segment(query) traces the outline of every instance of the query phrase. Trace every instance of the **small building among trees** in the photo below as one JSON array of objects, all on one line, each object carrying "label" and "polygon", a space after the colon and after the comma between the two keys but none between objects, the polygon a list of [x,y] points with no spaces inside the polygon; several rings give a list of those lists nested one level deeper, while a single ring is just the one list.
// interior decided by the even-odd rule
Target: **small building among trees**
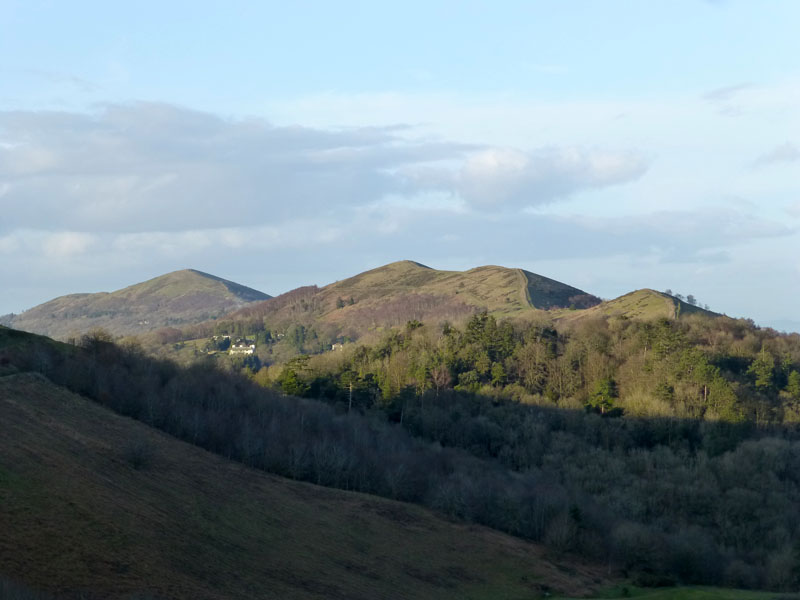
[{"label": "small building among trees", "polygon": [[246,340],[236,340],[238,341],[230,346],[229,354],[232,355],[239,354],[250,355],[254,354],[256,346],[254,343],[250,343]]}]

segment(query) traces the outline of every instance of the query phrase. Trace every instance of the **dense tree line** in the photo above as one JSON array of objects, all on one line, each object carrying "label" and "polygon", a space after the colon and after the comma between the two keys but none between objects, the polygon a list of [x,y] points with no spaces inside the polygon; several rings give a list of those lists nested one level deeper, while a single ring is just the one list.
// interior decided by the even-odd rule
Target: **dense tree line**
[{"label": "dense tree line", "polygon": [[[672,417],[732,422],[751,421],[757,424],[800,423],[800,335],[781,335],[771,330],[761,330],[748,321],[697,316],[676,320],[595,319],[557,328],[551,322],[525,323],[499,322],[483,312],[470,318],[464,327],[427,327],[417,321],[409,321],[404,329],[391,329],[376,345],[351,345],[347,352],[313,357],[302,374],[311,396],[340,401],[354,389],[361,406],[405,406],[409,395],[423,399],[450,390],[537,405],[567,408],[589,408],[601,414],[653,417]],[[279,385],[281,376],[273,377]]]},{"label": "dense tree line", "polygon": [[[322,369],[322,358],[299,358],[282,370],[278,384],[328,402],[283,396],[238,375],[200,364],[185,368],[147,357],[135,346],[119,347],[100,334],[83,337],[73,349],[33,343],[0,354],[0,364],[40,372],[55,382],[189,442],[257,468],[301,480],[423,504],[454,517],[483,524],[548,545],[553,551],[577,553],[622,569],[644,582],[679,581],[794,590],[800,581],[800,443],[792,428],[748,420],[749,402],[740,385],[772,402],[786,389],[777,362],[772,367],[769,390],[761,391],[753,364],[763,352],[795,351],[794,342],[758,335],[747,343],[752,354],[737,363],[730,354],[710,355],[690,367],[692,343],[702,324],[664,323],[624,324],[618,334],[598,325],[570,334],[539,326],[522,330],[482,315],[460,330],[449,328],[434,334],[420,323],[411,323],[373,347],[324,356],[329,369]],[[613,416],[632,384],[623,367],[629,358],[645,353],[659,357],[646,378],[667,377],[676,406],[686,403],[704,417],[732,395],[735,408],[729,419]],[[584,382],[551,384],[552,371],[579,337],[588,353],[578,356],[577,374],[597,374]],[[568,410],[557,405],[566,396],[546,394],[548,389],[584,391],[589,410]],[[506,390],[539,389],[540,404],[523,404]],[[616,349],[613,360],[590,356],[592,348]],[[435,356],[429,364],[417,360],[412,349],[420,347]],[[532,372],[519,370],[509,359],[526,355]],[[451,350],[440,363],[432,347]],[[612,402],[605,412],[591,402]],[[542,360],[544,377],[534,369]]]}]

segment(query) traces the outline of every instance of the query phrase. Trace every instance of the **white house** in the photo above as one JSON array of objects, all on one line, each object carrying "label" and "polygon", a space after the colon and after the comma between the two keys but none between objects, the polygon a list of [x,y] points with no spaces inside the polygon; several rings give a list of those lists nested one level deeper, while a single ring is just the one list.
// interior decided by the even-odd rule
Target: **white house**
[{"label": "white house", "polygon": [[252,355],[254,352],[256,347],[255,344],[248,344],[245,342],[239,342],[230,346],[229,354],[243,354]]}]

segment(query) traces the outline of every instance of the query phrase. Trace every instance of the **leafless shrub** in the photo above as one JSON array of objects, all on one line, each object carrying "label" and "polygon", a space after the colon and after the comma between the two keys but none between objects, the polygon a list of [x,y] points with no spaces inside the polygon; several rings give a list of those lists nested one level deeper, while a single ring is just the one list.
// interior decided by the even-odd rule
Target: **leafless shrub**
[{"label": "leafless shrub", "polygon": [[136,439],[126,444],[124,448],[124,456],[125,460],[130,466],[136,470],[144,470],[150,468],[154,461],[154,452],[151,442],[141,439]]}]

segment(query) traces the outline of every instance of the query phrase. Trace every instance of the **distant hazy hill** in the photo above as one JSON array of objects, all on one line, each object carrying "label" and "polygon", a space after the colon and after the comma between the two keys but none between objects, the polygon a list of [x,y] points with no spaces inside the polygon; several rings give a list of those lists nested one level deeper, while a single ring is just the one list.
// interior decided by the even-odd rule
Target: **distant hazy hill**
[{"label": "distant hazy hill", "polygon": [[231,315],[232,319],[265,318],[271,323],[278,326],[297,322],[328,325],[344,332],[362,332],[368,328],[401,324],[413,319],[424,321],[456,320],[480,310],[486,310],[498,316],[517,316],[532,310],[589,306],[600,301],[581,290],[557,281],[519,269],[491,266],[478,267],[464,272],[436,270],[412,261],[400,261],[383,266],[321,288],[309,286],[245,308]]},{"label": "distant hazy hill", "polygon": [[215,276],[190,269],[170,273],[111,293],[75,294],[60,297],[8,318],[4,324],[23,330],[63,339],[71,335],[82,333],[96,327],[101,327],[116,335],[125,335],[145,332],[168,326],[178,326],[214,318],[252,302],[265,300],[271,297],[261,292]]},{"label": "distant hazy hill", "polygon": [[209,599],[246,598],[349,599],[398,598],[523,598],[540,596],[545,591],[572,596],[589,594],[604,583],[602,574],[568,557],[555,564],[545,557],[542,547],[478,526],[453,523],[419,507],[357,493],[339,491],[271,476],[227,460],[114,413],[35,374],[17,373],[6,363],[22,346],[54,344],[48,340],[0,328],[0,350],[8,352],[0,364],[0,519],[0,577],[67,597],[106,598],[186,598]]}]

